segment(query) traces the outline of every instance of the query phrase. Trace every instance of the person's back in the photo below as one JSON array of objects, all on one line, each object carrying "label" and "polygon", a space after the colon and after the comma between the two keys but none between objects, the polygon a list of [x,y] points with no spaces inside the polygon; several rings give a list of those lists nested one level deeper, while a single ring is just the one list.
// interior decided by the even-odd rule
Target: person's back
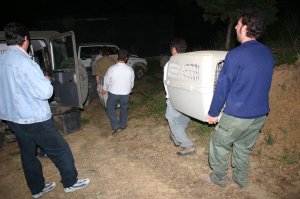
[{"label": "person's back", "polygon": [[0,99],[0,119],[7,120],[23,124],[44,121],[50,119],[52,115],[49,107],[48,100],[53,95],[53,88],[49,80],[45,78],[39,66],[32,60],[26,52],[16,45],[9,45],[6,51],[0,55],[0,91],[2,95]]},{"label": "person's back", "polygon": [[133,86],[134,71],[133,70],[131,67],[124,63],[118,63],[116,64],[111,66],[111,68],[107,71],[109,78],[110,76],[109,82],[110,80],[110,85],[108,89],[111,93],[116,94],[122,95],[126,95],[130,93]]},{"label": "person's back", "polygon": [[96,61],[96,75],[99,76],[103,76],[105,75],[107,71],[110,66],[116,63],[116,60],[115,60],[109,56],[109,52],[107,47],[105,46],[101,47],[102,57]]},{"label": "person's back", "polygon": [[[223,82],[223,84],[227,85],[226,81],[229,80],[233,82],[232,87],[227,95],[226,104],[224,111],[226,113],[233,116],[243,118],[251,118],[267,114],[269,111],[269,97],[268,93],[270,88],[274,63],[273,55],[267,47],[255,40],[243,43],[236,48],[230,51],[226,57],[222,73],[219,77],[219,81]],[[221,104],[211,109],[211,113],[216,109],[220,109],[223,103],[219,103]],[[216,93],[224,93],[219,91],[220,87],[216,87]],[[225,100],[225,93],[221,95]],[[227,87],[231,86],[229,83]]]},{"label": "person's back", "polygon": [[123,56],[122,50],[120,50],[118,57],[118,63],[117,63],[109,68],[106,75],[105,76],[105,86],[104,84],[105,89],[114,94],[119,95],[128,95],[131,91],[134,85],[134,71],[131,67],[126,64],[127,58],[128,60],[128,55],[126,54],[127,57],[121,57],[119,56]]},{"label": "person's back", "polygon": [[[134,86],[134,79],[135,77],[133,69],[129,66],[126,63],[128,59],[128,53],[125,49],[120,49],[118,53],[118,63],[110,67],[105,76],[104,81],[104,85],[102,91],[103,96],[108,92],[108,97],[106,105],[108,117],[109,117],[111,125],[113,131],[113,135],[116,135],[120,131],[127,128],[128,111],[129,101],[129,96]],[[116,112],[116,107],[120,104],[120,115],[117,119]]]}]

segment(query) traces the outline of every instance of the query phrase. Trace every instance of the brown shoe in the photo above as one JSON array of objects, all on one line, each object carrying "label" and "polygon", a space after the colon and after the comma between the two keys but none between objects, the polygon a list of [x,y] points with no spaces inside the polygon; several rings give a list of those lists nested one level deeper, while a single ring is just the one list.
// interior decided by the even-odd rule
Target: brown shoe
[{"label": "brown shoe", "polygon": [[195,148],[191,147],[184,147],[179,151],[178,150],[177,155],[182,156],[192,155],[195,154],[196,150]]}]

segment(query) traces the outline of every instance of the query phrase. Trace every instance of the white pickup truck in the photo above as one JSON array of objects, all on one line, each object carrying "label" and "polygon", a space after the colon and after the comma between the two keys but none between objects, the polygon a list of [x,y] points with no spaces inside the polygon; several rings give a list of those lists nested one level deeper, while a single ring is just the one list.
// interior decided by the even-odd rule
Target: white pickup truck
[{"label": "white pickup truck", "polygon": [[[116,60],[117,59],[117,55],[120,48],[117,45],[109,43],[83,43],[78,45],[78,59],[83,63],[85,67],[92,67],[92,70],[95,71],[95,62],[101,57],[100,53],[101,47],[105,46],[108,47],[109,52],[110,56]],[[135,72],[136,79],[141,79],[144,75],[147,70],[148,70],[147,66],[147,62],[145,59],[141,58],[136,55],[129,54],[129,58],[127,62],[127,64],[133,68]]]}]

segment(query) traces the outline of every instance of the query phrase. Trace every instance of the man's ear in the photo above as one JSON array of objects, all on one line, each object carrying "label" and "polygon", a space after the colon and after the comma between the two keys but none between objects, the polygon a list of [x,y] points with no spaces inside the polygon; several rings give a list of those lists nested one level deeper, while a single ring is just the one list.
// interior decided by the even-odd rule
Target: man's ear
[{"label": "man's ear", "polygon": [[242,31],[243,35],[247,35],[248,30],[248,26],[247,25],[243,25],[242,27]]},{"label": "man's ear", "polygon": [[28,36],[25,36],[24,39],[24,41],[29,41]]}]

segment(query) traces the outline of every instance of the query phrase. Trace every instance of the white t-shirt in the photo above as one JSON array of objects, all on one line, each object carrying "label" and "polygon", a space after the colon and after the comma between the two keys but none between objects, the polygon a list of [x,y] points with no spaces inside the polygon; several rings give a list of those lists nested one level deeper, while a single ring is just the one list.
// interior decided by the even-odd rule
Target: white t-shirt
[{"label": "white t-shirt", "polygon": [[111,66],[108,70],[104,78],[104,84],[103,89],[108,91],[116,95],[126,95],[130,94],[131,91],[134,86],[134,80],[135,76],[134,71],[131,67],[124,63],[118,63],[116,64]]},{"label": "white t-shirt", "polygon": [[167,75],[168,68],[170,61],[169,61],[165,64],[164,68],[163,81],[166,94],[166,98],[169,98],[169,96],[166,83]]}]

